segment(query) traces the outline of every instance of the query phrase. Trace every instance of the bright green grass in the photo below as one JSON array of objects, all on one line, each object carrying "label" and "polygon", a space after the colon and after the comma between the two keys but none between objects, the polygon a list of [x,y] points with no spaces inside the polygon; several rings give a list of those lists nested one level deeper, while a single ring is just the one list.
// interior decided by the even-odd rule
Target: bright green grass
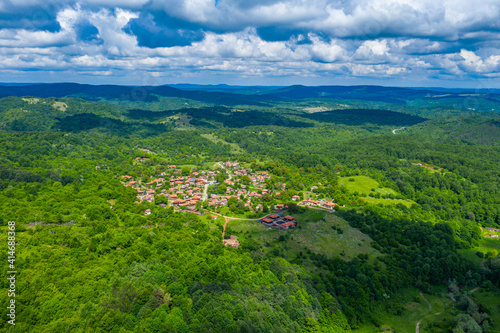
[{"label": "bright green grass", "polygon": [[216,163],[217,162],[205,162],[203,166],[203,169],[206,170],[213,170]]},{"label": "bright green grass", "polygon": [[473,293],[472,297],[475,302],[484,306],[490,310],[490,314],[493,321],[493,328],[492,332],[500,332],[500,303],[499,296],[498,292],[492,292],[481,288]]},{"label": "bright green grass", "polygon": [[243,154],[245,151],[235,143],[229,143],[224,140],[217,137],[213,134],[201,134],[201,136],[217,144],[220,144],[229,145],[231,150],[230,150],[232,154]]},{"label": "bright green grass", "polygon": [[479,258],[476,254],[478,248],[475,249],[477,250],[472,249],[468,249],[462,250],[464,249],[458,249],[457,251],[461,256],[465,258],[469,261],[473,263],[478,265],[482,262],[483,258]]},{"label": "bright green grass", "polygon": [[459,253],[467,259],[475,263],[479,264],[483,259],[478,257],[475,252],[481,252],[486,255],[490,251],[495,250],[500,254],[500,239],[493,239],[488,236],[494,234],[500,234],[484,229],[482,233],[483,237],[480,241],[480,245],[474,248],[463,250],[458,250]]},{"label": "bright green grass", "polygon": [[396,205],[400,203],[409,208],[414,204],[416,203],[410,200],[397,200],[389,199],[377,198],[367,197],[365,198],[361,198],[362,200],[367,202],[371,204],[375,204],[392,205]]},{"label": "bright green grass", "polygon": [[500,240],[498,239],[494,239],[484,238],[480,241],[480,245],[477,249],[482,252],[486,254],[488,251],[495,250],[500,253]]},{"label": "bright green grass", "polygon": [[446,296],[446,290],[443,288],[440,289],[437,295],[424,294],[424,296],[431,305],[431,309],[429,309],[429,304],[420,297],[418,289],[414,288],[399,291],[392,299],[388,299],[387,303],[392,304],[394,308],[400,307],[401,311],[400,315],[395,314],[395,311],[380,309],[379,313],[374,312],[376,317],[382,324],[379,328],[371,323],[358,329],[352,331],[358,333],[387,331],[404,332],[415,332],[417,322],[421,319],[420,332],[425,332],[425,327],[431,323],[437,321],[452,317],[451,310],[452,312],[451,301]]},{"label": "bright green grass", "polygon": [[[346,221],[330,213],[318,210],[309,209],[305,212],[300,214],[292,214],[299,223],[299,227],[285,231],[270,229],[264,226],[257,221],[230,220],[230,230],[240,236],[242,242],[250,236],[252,240],[263,246],[264,244],[276,245],[284,244],[287,248],[287,253],[299,254],[300,251],[304,252],[308,249],[315,253],[323,254],[329,257],[339,257],[349,260],[360,254],[367,254],[371,256],[377,256],[381,254],[370,246],[371,238],[357,229],[350,227]],[[285,242],[278,242],[279,235],[287,236]],[[332,226],[340,227],[344,232],[340,235]]]},{"label": "bright green grass", "polygon": [[[354,192],[358,192],[363,195],[367,196],[371,193],[379,193],[382,195],[392,194],[393,195],[397,195],[397,192],[392,189],[383,187],[379,187],[379,183],[372,178],[365,176],[352,176],[348,177],[339,177],[339,183],[344,185],[349,191]],[[349,179],[354,179],[354,181],[349,181]],[[374,191],[370,190],[374,189]]]},{"label": "bright green grass", "polygon": [[176,168],[180,168],[181,169],[185,167],[187,167],[191,169],[196,168],[197,166],[193,164],[185,164],[183,165],[176,165]]}]

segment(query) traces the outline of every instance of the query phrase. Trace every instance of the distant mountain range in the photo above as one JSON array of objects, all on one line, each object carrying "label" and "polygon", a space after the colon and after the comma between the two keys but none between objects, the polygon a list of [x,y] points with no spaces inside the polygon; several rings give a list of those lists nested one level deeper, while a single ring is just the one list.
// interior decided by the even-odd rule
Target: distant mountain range
[{"label": "distant mountain range", "polygon": [[281,101],[289,101],[305,99],[343,99],[402,104],[417,100],[470,99],[471,96],[495,103],[500,102],[500,89],[483,89],[476,91],[468,89],[420,88],[405,88],[364,85],[356,86],[308,86],[296,85],[285,87],[209,85],[180,84],[171,86],[131,86],[109,85],[94,85],[70,83],[30,84],[19,85],[11,84],[0,84],[0,97],[15,96],[29,96],[45,98],[50,97],[77,97],[89,100],[118,100],[152,102],[158,100],[158,96],[183,98],[213,104],[230,106],[243,105],[268,106],[273,103]]}]

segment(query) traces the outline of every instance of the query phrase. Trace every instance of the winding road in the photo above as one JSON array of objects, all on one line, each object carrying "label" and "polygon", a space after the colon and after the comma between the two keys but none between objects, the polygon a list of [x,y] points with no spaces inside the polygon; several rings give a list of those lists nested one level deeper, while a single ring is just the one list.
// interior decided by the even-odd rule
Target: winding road
[{"label": "winding road", "polygon": [[405,127],[400,127],[402,128],[392,130],[392,133],[395,134],[396,134],[396,131],[399,131],[405,129]]}]

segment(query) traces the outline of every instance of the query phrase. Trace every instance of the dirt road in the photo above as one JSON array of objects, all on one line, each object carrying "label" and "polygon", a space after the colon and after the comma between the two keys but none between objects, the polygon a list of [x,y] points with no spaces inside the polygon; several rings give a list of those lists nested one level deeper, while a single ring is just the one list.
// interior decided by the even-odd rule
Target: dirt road
[{"label": "dirt road", "polygon": [[392,130],[392,133],[395,134],[396,134],[396,131],[399,131],[406,128],[404,127],[400,127],[402,128]]}]

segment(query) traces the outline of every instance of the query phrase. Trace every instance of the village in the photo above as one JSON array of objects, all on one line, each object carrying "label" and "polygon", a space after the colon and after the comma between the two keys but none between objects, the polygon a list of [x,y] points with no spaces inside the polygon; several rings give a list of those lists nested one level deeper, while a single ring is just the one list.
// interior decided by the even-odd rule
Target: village
[{"label": "village", "polygon": [[[184,169],[175,165],[168,165],[168,169],[152,177],[147,183],[128,175],[122,175],[121,179],[124,186],[133,188],[137,191],[135,204],[146,201],[164,209],[171,207],[176,211],[186,212],[201,215],[219,212],[222,208],[238,203],[242,211],[249,211],[259,215],[258,220],[265,226],[282,230],[296,227],[298,223],[293,216],[283,214],[288,209],[287,202],[295,202],[299,206],[326,210],[334,212],[336,204],[333,199],[317,199],[313,191],[319,187],[313,185],[309,191],[285,198],[282,197],[282,192],[286,190],[286,183],[276,183],[270,189],[267,182],[271,177],[270,173],[263,171],[257,172],[236,162],[220,162],[215,164],[213,170],[198,170],[185,174]],[[148,215],[152,213],[151,209],[146,209],[143,214]]]}]

